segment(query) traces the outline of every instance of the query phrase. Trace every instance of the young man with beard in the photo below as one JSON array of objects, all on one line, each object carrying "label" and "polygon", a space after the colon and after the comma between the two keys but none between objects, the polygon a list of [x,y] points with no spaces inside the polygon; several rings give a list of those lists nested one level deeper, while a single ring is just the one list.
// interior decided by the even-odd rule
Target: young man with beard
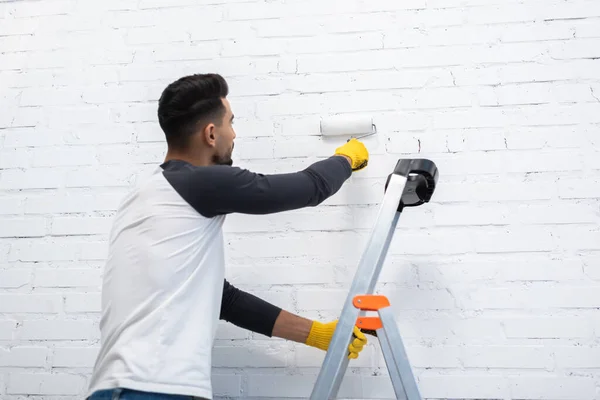
[{"label": "young man with beard", "polygon": [[[166,136],[168,150],[164,162],[144,181],[128,194],[118,209],[109,238],[109,253],[104,273],[102,290],[101,347],[95,364],[88,394],[92,400],[109,399],[212,399],[211,372],[212,348],[219,319],[268,336],[277,336],[327,350],[337,321],[325,324],[295,315],[230,285],[224,278],[225,264],[222,226],[226,215],[232,213],[265,214],[316,206],[337,192],[354,171],[365,167],[369,154],[362,143],[353,139],[338,148],[332,156],[295,173],[265,175],[232,166],[232,154],[234,146],[233,112],[227,99],[228,85],[219,74],[198,74],[177,79],[164,90],[159,101],[158,120]],[[349,357],[356,358],[366,341],[364,335],[355,327],[355,337],[349,348]]]}]

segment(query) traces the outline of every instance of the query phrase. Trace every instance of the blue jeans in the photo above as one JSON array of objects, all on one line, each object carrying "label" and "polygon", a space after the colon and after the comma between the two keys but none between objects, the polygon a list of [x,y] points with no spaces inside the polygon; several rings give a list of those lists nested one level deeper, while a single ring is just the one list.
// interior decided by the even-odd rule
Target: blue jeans
[{"label": "blue jeans", "polygon": [[192,396],[157,393],[145,392],[128,389],[118,388],[116,389],[112,389],[100,390],[93,393],[87,400],[208,400],[208,399]]}]

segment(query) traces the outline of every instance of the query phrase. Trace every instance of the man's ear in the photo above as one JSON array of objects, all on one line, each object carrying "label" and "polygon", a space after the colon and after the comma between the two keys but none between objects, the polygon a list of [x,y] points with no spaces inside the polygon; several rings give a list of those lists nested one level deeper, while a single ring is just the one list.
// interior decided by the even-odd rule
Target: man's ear
[{"label": "man's ear", "polygon": [[203,138],[207,145],[211,147],[217,146],[216,145],[216,131],[215,126],[213,123],[209,123],[204,127],[203,132]]}]

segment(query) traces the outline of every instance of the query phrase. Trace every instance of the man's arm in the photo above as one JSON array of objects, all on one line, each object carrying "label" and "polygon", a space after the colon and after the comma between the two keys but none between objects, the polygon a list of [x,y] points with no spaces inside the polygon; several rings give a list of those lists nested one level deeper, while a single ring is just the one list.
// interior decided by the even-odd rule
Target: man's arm
[{"label": "man's arm", "polygon": [[[242,328],[271,337],[278,337],[321,349],[327,350],[337,325],[337,321],[326,323],[311,320],[291,313],[235,287],[225,280],[224,285],[220,318]],[[366,336],[355,326],[353,340],[349,346],[349,358],[357,358],[359,353],[367,342]]]},{"label": "man's arm", "polygon": [[242,328],[265,335],[269,337],[277,337],[302,343],[305,343],[312,327],[313,321],[290,313],[249,293],[243,291],[230,284],[226,279],[224,283],[220,318]]},{"label": "man's arm", "polygon": [[221,308],[220,315],[220,319],[227,321],[239,327],[271,337],[273,336],[274,328],[276,322],[282,311],[282,309],[251,294],[243,291],[230,284],[227,280],[224,280]]},{"label": "man's arm", "polygon": [[342,156],[333,156],[327,159],[316,162],[305,169],[294,173],[264,174],[256,173],[237,167],[217,165],[202,167],[196,167],[185,172],[179,171],[165,171],[165,176],[187,202],[201,214],[209,218],[218,215],[231,213],[264,214],[286,211],[311,206],[316,206],[337,192],[346,180],[351,176],[352,170],[347,158]]}]

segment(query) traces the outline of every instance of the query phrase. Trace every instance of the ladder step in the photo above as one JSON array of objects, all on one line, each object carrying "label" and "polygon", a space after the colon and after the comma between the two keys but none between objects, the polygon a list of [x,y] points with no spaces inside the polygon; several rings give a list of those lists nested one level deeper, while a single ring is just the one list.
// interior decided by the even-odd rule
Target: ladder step
[{"label": "ladder step", "polygon": [[377,311],[382,308],[389,307],[390,303],[386,296],[380,295],[358,295],[353,298],[353,305],[357,308],[364,311]]}]

